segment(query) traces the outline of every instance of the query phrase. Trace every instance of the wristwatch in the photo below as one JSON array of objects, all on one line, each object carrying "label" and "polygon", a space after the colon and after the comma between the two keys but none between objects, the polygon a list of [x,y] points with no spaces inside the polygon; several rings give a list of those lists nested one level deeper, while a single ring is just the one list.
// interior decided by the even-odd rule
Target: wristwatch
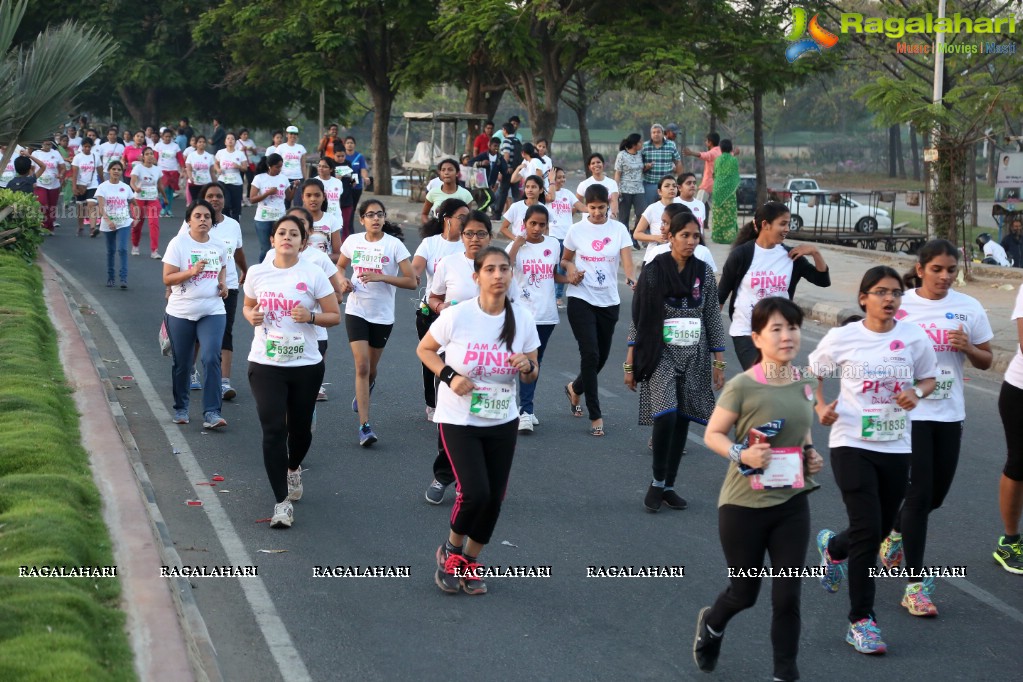
[{"label": "wristwatch", "polygon": [[913,386],[913,390],[918,399],[922,399],[924,398],[924,394],[922,390],[917,386]]},{"label": "wristwatch", "polygon": [[730,447],[729,452],[729,459],[737,464],[741,462],[741,452],[746,448],[740,443],[735,443]]}]

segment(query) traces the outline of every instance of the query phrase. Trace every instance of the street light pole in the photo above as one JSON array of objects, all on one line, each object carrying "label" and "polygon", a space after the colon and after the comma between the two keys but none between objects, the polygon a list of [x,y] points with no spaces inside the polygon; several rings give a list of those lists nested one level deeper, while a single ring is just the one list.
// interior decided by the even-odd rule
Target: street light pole
[{"label": "street light pole", "polygon": [[[945,33],[939,30],[935,37],[935,54],[932,102],[936,105],[940,105],[943,98],[943,77]],[[932,198],[937,191],[938,187],[938,169],[936,165],[937,161],[931,163],[930,187]],[[934,238],[937,225],[933,211],[928,210],[928,217],[927,226],[928,238]],[[932,130],[931,139],[931,147],[936,150],[941,128],[936,124]],[[946,0],[939,0],[938,9],[938,19],[944,19],[946,12]]]}]

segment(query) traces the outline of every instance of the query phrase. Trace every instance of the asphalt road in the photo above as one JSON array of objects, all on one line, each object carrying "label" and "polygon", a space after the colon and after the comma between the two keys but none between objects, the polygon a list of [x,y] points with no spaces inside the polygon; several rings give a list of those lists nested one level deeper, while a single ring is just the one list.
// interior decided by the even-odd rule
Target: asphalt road
[{"label": "asphalt road", "polygon": [[[397,293],[397,318],[373,396],[372,420],[381,441],[368,450],[357,446],[357,416],[351,412],[352,362],[343,328],[332,329],[327,362],[330,402],[322,403],[294,527],[284,532],[267,528],[274,501],[263,469],[259,426],[244,371],[251,331],[240,313],[235,325],[234,402],[225,403],[226,430],[204,434],[195,391],[191,425],[170,428],[170,360],[160,355],[155,338],[164,306],[160,262],[131,257],[128,290],[106,289],[104,239],[75,238],[67,221],[43,250],[96,300],[85,316],[112,376],[126,376],[118,393],[179,552],[186,564],[214,566],[242,556],[258,566],[259,578],[193,579],[194,592],[215,645],[226,680],[556,679],[569,680],[700,678],[690,653],[696,613],[726,586],[726,566],[716,535],[716,501],[726,463],[702,447],[702,427],[694,427],[680,473],[680,493],[689,500],[689,510],[645,514],[641,501],[650,478],[649,430],[636,425],[638,399],[620,383],[626,323],[618,324],[614,351],[601,377],[607,436],[598,440],[587,435],[588,420],[571,417],[562,387],[579,366],[576,346],[564,315],[548,350],[536,397],[539,427],[520,439],[508,494],[493,541],[482,557],[488,565],[551,565],[548,579],[491,579],[486,597],[446,596],[433,585],[434,552],[446,535],[453,490],[440,508],[427,504],[422,495],[430,479],[436,431],[424,418],[411,291]],[[974,376],[967,390],[969,413],[957,479],[944,507],[932,515],[928,563],[967,566],[967,579],[939,580],[934,598],[942,614],[929,622],[909,616],[900,606],[902,580],[882,580],[876,606],[890,653],[880,658],[858,655],[844,641],[847,594],[827,595],[812,578],[803,582],[802,679],[972,680],[1020,669],[1023,578],[1005,573],[990,557],[998,533],[997,486],[1005,451],[995,402],[1000,376]],[[771,679],[770,601],[766,585],[759,604],[731,622],[716,674],[722,680]],[[828,469],[811,501],[814,529],[843,527],[846,513]],[[685,578],[655,579],[586,578],[587,566],[685,565]],[[313,567],[327,565],[410,566],[409,578],[313,578]],[[184,505],[215,472],[225,477],[216,494],[222,510]],[[803,358],[825,330],[809,321],[804,337]],[[251,208],[242,221],[250,259],[255,255]],[[183,209],[178,201],[175,220],[164,220],[163,246],[176,231]],[[147,376],[159,395],[155,405],[147,402],[138,381]],[[202,476],[186,475],[182,445],[193,454]],[[419,241],[414,229],[406,227],[410,252]],[[825,429],[815,426],[815,442],[827,444]],[[739,366],[729,350],[729,377]],[[816,565],[816,551],[810,546],[806,564]]]}]

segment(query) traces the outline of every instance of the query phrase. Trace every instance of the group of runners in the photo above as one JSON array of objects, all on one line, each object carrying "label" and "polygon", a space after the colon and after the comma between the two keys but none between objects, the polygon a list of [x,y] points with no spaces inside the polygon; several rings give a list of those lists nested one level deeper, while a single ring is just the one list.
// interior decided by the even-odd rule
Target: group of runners
[{"label": "group of runners", "polygon": [[[639,393],[639,424],[651,426],[651,480],[642,503],[647,512],[688,507],[675,485],[691,422],[706,425],[704,444],[724,459],[719,511],[720,541],[729,566],[751,571],[764,567],[803,569],[811,537],[810,493],[826,462],[810,436],[814,418],[829,428],[828,459],[848,513],[848,528],[815,534],[825,590],[833,594],[846,582],[850,601],[846,641],[863,654],[885,653],[870,574],[878,557],[886,568],[904,567],[909,575],[900,605],[916,616],[935,616],[934,583],[923,570],[929,513],[941,506],[954,478],[965,418],[964,367],[990,368],[992,329],[979,302],[950,288],[959,268],[960,250],[943,239],[926,243],[909,275],[879,265],[864,273],[857,300],[864,314],[829,332],[798,368],[803,316],[792,300],[800,280],[830,286],[828,263],[812,244],[788,248],[789,209],[768,201],[740,231],[720,274],[703,242],[705,225],[692,174],[664,175],[633,228],[615,219],[622,201],[597,154],[586,163],[591,175],[572,192],[565,189],[564,171],[527,151],[520,170],[526,194],[504,211],[501,231],[510,243],[495,247],[493,219],[455,189],[458,163],[440,162],[440,190],[427,198],[419,248],[411,254],[377,198],[358,204],[362,233],[341,216],[338,199],[350,190],[330,155],[320,158],[317,177],[294,183],[278,146],[250,183],[261,253],[249,267],[222,162],[215,158],[209,183],[193,183],[184,225],[161,256],[168,295],[164,325],[173,354],[174,423],[187,424],[190,387],[202,386],[204,428],[222,429],[221,402],[236,394],[230,383],[234,312],[241,297],[244,318],[253,328],[247,372],[263,434],[263,457],[275,500],[271,527],[290,527],[303,492],[301,465],[314,437],[316,402],[326,398],[323,383],[328,328],[342,323],[341,302],[355,370],[352,409],[359,414],[358,443],[367,448],[379,439],[370,421],[371,398],[382,355],[395,323],[395,290],[422,288],[416,318],[426,417],[437,426],[438,453],[425,499],[440,505],[450,483],[458,483],[448,534],[436,552],[436,585],[445,592],[486,593],[480,556],[499,518],[519,434],[539,426],[534,391],[563,304],[579,353],[578,375],[564,387],[570,415],[582,419],[585,405],[592,437],[606,435],[597,380],[609,357],[620,312],[619,269],[633,293],[626,349],[621,349],[623,384]],[[1023,575],[1020,515],[1023,504],[1023,355],[1017,350],[998,398],[1009,450],[999,492],[1005,531],[993,555],[1006,571]],[[698,614],[693,656],[702,671],[715,669],[729,620],[757,601],[761,578],[733,577],[715,601]],[[801,581],[772,582],[774,679],[797,679]],[[113,225],[120,222],[108,188],[98,193],[101,219]],[[730,337],[742,370],[726,382],[726,337]],[[106,185],[118,190],[122,161],[108,163]],[[641,268],[633,264],[634,239],[648,246]],[[839,379],[838,397],[825,394],[829,377]],[[139,192],[144,171],[134,167],[132,185]],[[1023,318],[1023,289],[1012,318]]]}]

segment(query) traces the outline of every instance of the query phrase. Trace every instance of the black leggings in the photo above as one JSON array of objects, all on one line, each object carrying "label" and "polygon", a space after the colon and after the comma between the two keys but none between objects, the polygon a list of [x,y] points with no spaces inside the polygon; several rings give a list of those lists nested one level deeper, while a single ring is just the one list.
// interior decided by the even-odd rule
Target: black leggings
[{"label": "black leggings", "polygon": [[569,296],[567,311],[569,322],[578,345],[580,356],[580,373],[572,383],[572,390],[577,395],[584,395],[590,421],[602,419],[598,389],[598,376],[609,356],[615,327],[619,317],[619,305],[603,307],[595,306],[579,298]]},{"label": "black leggings", "polygon": [[[425,365],[422,365],[422,370],[424,393],[424,399],[427,406],[432,408],[436,406],[436,395],[434,381],[436,377]],[[421,310],[417,310],[415,323],[418,337],[421,341],[438,315],[431,310],[428,315],[424,315]]]},{"label": "black leggings", "polygon": [[1002,472],[1005,477],[1016,482],[1023,482],[1023,420],[1020,416],[1023,411],[1023,390],[1007,382],[1003,382],[998,399],[998,407],[1004,431],[1007,448],[1007,458]]},{"label": "black leggings", "polygon": [[838,561],[848,558],[848,577],[850,602],[849,621],[856,622],[868,617],[876,619],[874,611],[875,582],[869,575],[869,568],[875,567],[881,542],[893,526],[895,516],[903,500],[907,484],[910,464],[910,453],[881,453],[854,447],[836,447],[831,449],[831,463],[837,485],[841,491],[849,520],[849,527],[832,539],[828,548],[831,559]]},{"label": "black leggings", "polygon": [[264,465],[277,502],[282,503],[287,497],[287,469],[297,469],[307,454],[312,441],[311,425],[317,395],[323,379],[325,367],[322,361],[315,365],[296,367],[279,367],[249,362],[248,375],[251,390],[256,402],[257,412],[262,428]]},{"label": "black leggings", "polygon": [[242,202],[242,184],[225,184],[226,193],[223,213],[228,216],[236,220],[240,221]]},{"label": "black leggings", "polygon": [[[757,569],[764,567],[765,552],[770,558],[772,567],[802,569],[805,565],[810,529],[810,514],[806,494],[800,494],[782,504],[764,508],[750,508],[724,504],[719,509],[719,536],[728,567],[734,568]],[[801,626],[800,604],[801,578],[775,578],[772,584],[772,619],[771,636],[774,658],[774,675],[776,679],[798,680],[797,656]],[[733,616],[757,603],[762,578],[744,578],[732,577],[728,587],[718,596],[707,617],[706,624],[717,632],[723,632]]]},{"label": "black leggings", "polygon": [[439,424],[439,431],[457,480],[457,494],[451,516],[451,531],[484,545],[489,542],[496,524],[507,487],[515,449],[518,419],[503,424],[485,427]]},{"label": "black leggings", "polygon": [[743,336],[737,337],[733,336],[732,338],[735,351],[741,367],[744,371],[756,364],[759,351],[753,343],[751,336]]},{"label": "black leggings", "polygon": [[[894,531],[902,533],[905,553],[905,567],[920,570],[923,566],[929,513],[941,506],[951,486],[956,470],[959,457],[964,422],[912,421],[912,448],[909,484],[905,494],[905,502],[894,523]],[[920,578],[910,578],[909,582],[920,582]]]},{"label": "black leggings", "polygon": [[[669,488],[674,486],[678,469],[686,442],[690,421],[675,410],[654,419],[652,438],[653,460],[652,466],[654,481],[665,481],[665,486]],[[683,405],[683,377],[676,377],[676,387],[678,404]]]}]

